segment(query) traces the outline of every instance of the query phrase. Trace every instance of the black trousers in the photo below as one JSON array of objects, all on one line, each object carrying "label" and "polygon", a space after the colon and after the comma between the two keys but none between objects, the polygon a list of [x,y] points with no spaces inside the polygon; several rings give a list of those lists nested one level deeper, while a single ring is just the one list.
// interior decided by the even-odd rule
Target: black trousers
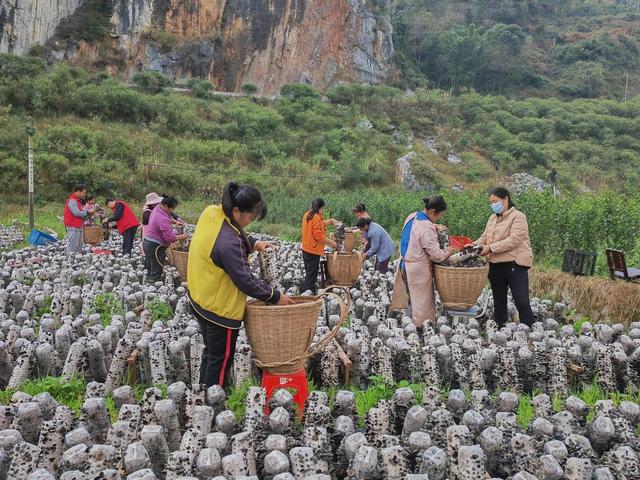
[{"label": "black trousers", "polygon": [[317,293],[317,281],[319,270],[321,256],[319,255],[311,254],[303,251],[303,258],[305,270],[306,273],[304,282],[301,289],[301,294],[308,290],[312,291],[314,295]]},{"label": "black trousers", "polygon": [[534,317],[530,306],[529,297],[529,292],[528,269],[518,265],[514,262],[508,262],[504,263],[490,263],[489,278],[492,290],[494,302],[495,320],[499,327],[503,326],[508,322],[507,292],[510,288],[519,316],[520,322],[530,326],[534,323]]},{"label": "black trousers", "polygon": [[147,279],[154,282],[161,279],[163,272],[164,266],[166,263],[166,255],[167,247],[145,239],[143,242],[143,247],[146,259],[144,260],[147,267]]},{"label": "black trousers", "polygon": [[387,273],[388,269],[388,265],[390,260],[390,258],[385,259],[387,260],[381,261],[380,261],[376,259],[375,270],[382,273]]},{"label": "black trousers", "polygon": [[133,246],[135,236],[137,232],[138,227],[131,227],[123,232],[122,237],[123,235],[123,254],[131,254]]},{"label": "black trousers", "polygon": [[223,387],[230,386],[230,373],[233,362],[239,330],[226,328],[200,318],[198,318],[201,332],[204,340],[205,348],[203,354],[200,372],[200,383],[203,384],[208,388],[213,385],[219,385]]}]

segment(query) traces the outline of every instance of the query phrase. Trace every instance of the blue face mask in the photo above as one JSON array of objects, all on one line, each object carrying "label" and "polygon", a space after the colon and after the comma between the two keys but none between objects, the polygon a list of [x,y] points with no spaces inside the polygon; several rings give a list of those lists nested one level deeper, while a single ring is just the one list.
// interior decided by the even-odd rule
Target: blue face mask
[{"label": "blue face mask", "polygon": [[502,202],[491,203],[491,208],[494,213],[498,215],[502,214],[504,209],[503,206]]}]

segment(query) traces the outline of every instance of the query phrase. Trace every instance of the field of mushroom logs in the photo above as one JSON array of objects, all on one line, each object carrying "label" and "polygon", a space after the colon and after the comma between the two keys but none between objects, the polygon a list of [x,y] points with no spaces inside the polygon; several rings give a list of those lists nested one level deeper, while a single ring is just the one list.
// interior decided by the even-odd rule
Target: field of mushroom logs
[{"label": "field of mushroom logs", "polygon": [[[538,322],[531,329],[512,323],[499,330],[491,318],[491,303],[485,318],[455,324],[443,317],[420,333],[401,311],[388,311],[393,274],[381,275],[368,266],[351,293],[350,317],[335,340],[352,361],[350,386],[344,386],[344,370],[335,343],[310,360],[307,373],[314,384],[302,418],[298,420],[291,393],[280,389],[270,401],[270,415],[265,415],[265,392],[249,380],[258,376],[245,335],[241,331],[233,369],[235,387],[231,396],[246,390],[241,409],[230,410],[231,399],[219,386],[206,390],[197,383],[203,343],[196,321],[188,312],[184,286],[170,267],[163,283],[145,284],[143,258],[86,254],[68,257],[62,245],[5,252],[0,261],[0,413],[0,480],[180,479],[341,479],[481,480],[495,478],[522,480],[640,479],[639,407],[634,391],[640,384],[640,324],[616,325],[582,323],[578,328],[564,323],[565,305],[532,299]],[[270,262],[253,261],[258,272],[293,293],[303,278],[303,262],[295,245],[283,243]],[[82,384],[76,407],[47,389],[31,396],[28,386],[50,377],[62,378],[62,385]],[[318,336],[339,322],[337,303],[329,299],[318,322]],[[589,385],[606,394],[591,404],[572,394]],[[526,423],[520,418],[526,405],[532,409]]]}]

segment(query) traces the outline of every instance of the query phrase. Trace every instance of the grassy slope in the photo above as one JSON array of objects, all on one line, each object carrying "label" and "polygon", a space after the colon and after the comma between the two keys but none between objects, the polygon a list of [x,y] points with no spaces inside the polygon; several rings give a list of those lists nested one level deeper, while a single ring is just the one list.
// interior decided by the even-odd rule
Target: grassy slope
[{"label": "grassy slope", "polygon": [[[394,183],[395,159],[411,150],[418,154],[412,165],[419,181],[436,189],[459,183],[472,190],[484,190],[512,172],[526,171],[546,179],[551,166],[557,167],[561,189],[569,192],[627,182],[630,189],[640,181],[640,97],[626,103],[598,100],[561,101],[554,99],[513,100],[470,93],[454,98],[440,91],[422,91],[411,97],[389,88],[343,87],[330,93],[331,103],[322,102],[313,90],[272,103],[262,101],[197,99],[180,94],[145,95],[113,81],[62,66],[34,78],[0,82],[0,100],[6,105],[0,111],[0,194],[14,201],[25,193],[26,139],[23,131],[26,114],[35,113],[36,186],[40,200],[59,200],[76,181],[84,181],[92,191],[102,194],[114,192],[129,198],[142,198],[149,189],[172,192],[188,197],[217,194],[229,178],[252,182],[266,191],[300,195],[308,191],[326,192],[388,186]],[[427,138],[438,138],[438,154],[431,153],[425,145]],[[456,153],[463,161],[457,165],[448,164],[447,155]],[[374,126],[370,130],[357,126],[366,117]]]}]

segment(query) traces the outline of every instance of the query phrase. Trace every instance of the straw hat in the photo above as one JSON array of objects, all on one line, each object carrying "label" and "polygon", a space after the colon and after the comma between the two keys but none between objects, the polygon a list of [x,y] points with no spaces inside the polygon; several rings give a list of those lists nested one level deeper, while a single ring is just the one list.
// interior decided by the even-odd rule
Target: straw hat
[{"label": "straw hat", "polygon": [[159,195],[154,192],[152,192],[146,195],[146,201],[145,205],[153,205],[161,203],[163,199],[163,197]]}]

